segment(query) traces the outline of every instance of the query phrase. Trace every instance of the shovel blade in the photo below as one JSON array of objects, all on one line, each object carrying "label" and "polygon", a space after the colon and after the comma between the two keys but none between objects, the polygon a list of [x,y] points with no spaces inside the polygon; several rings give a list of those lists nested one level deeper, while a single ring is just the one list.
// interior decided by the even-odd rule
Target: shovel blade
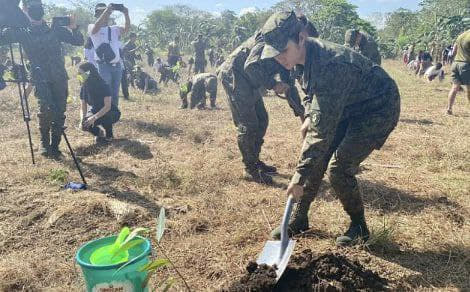
[{"label": "shovel blade", "polygon": [[279,280],[285,270],[287,266],[295,245],[295,240],[289,240],[288,244],[286,248],[282,254],[280,253],[282,252],[281,241],[267,241],[263,249],[257,260],[257,265],[265,264],[269,266],[274,266],[275,264],[277,268],[276,271],[277,276],[276,280]]}]

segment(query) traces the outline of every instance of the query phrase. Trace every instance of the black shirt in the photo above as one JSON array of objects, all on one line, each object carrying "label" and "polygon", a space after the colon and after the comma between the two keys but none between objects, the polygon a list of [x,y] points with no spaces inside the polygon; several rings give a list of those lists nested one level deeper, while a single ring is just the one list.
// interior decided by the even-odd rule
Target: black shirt
[{"label": "black shirt", "polygon": [[[104,106],[104,98],[111,95],[111,91],[108,85],[103,81],[99,81],[91,82],[87,81],[81,88],[80,95],[80,100],[86,100],[87,104],[91,106],[91,111],[94,115],[101,110]],[[116,110],[115,106],[111,104],[111,110]]]}]

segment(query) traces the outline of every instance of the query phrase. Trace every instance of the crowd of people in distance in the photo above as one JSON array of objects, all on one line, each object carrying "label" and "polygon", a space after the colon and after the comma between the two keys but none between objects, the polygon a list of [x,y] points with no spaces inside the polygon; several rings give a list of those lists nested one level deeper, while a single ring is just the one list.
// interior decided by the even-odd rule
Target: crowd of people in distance
[{"label": "crowd of people in distance", "polygon": [[[213,69],[224,61],[222,50],[210,46],[200,33],[191,44],[194,53],[187,62],[183,61],[180,39],[177,35],[168,46],[166,61],[159,57],[155,58],[154,53],[149,45],[138,45],[138,35],[131,32],[125,45],[121,41],[124,35],[129,31],[130,23],[127,8],[122,9],[125,19],[125,26],[110,25],[110,16],[113,11],[112,5],[98,3],[95,8],[95,14],[96,22],[88,26],[88,37],[84,47],[85,63],[79,66],[79,79],[82,85],[80,96],[83,102],[81,116],[83,121],[80,128],[95,135],[97,143],[109,142],[112,138],[112,125],[118,121],[120,116],[119,107],[119,87],[121,87],[123,98],[129,100],[129,85],[143,93],[158,94],[161,85],[166,86],[170,81],[180,86],[181,109],[192,108],[202,109],[206,108],[206,95],[209,95],[211,109],[216,108],[217,85],[217,75],[205,72],[208,64]],[[181,80],[185,67],[188,75],[186,82]],[[101,86],[103,82],[109,86],[109,91],[104,90]],[[108,99],[106,94],[110,95],[111,107],[107,103]],[[103,131],[98,131],[94,125],[101,126]],[[92,95],[90,88],[96,88]],[[145,61],[140,55],[145,53]],[[189,94],[190,101],[186,100]]]},{"label": "crowd of people in distance", "polygon": [[464,90],[462,86],[466,86],[468,101],[470,102],[469,86],[470,82],[469,64],[470,60],[470,32],[466,31],[459,36],[454,44],[446,46],[440,51],[433,44],[430,51],[419,50],[417,54],[415,51],[415,44],[407,46],[403,51],[403,62],[407,67],[411,71],[417,76],[426,78],[429,83],[435,80],[443,81],[445,77],[445,73],[444,66],[450,66],[450,71],[453,85],[448,96],[448,103],[446,111],[448,115],[453,115],[453,106],[458,92],[463,92]]}]

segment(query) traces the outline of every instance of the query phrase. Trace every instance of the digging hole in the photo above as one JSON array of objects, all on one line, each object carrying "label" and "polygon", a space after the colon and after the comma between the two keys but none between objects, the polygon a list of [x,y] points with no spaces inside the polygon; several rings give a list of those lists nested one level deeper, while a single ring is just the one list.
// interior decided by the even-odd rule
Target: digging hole
[{"label": "digging hole", "polygon": [[310,250],[305,250],[300,255],[292,257],[289,265],[280,280],[276,283],[276,273],[274,268],[264,265],[258,265],[255,263],[249,263],[246,274],[239,280],[222,290],[224,292],[231,292],[254,291],[264,292],[273,291],[352,291],[356,290],[367,291],[383,291],[387,290],[387,280],[382,278],[373,271],[365,269],[360,263],[351,261],[342,255],[329,252],[315,257]]}]

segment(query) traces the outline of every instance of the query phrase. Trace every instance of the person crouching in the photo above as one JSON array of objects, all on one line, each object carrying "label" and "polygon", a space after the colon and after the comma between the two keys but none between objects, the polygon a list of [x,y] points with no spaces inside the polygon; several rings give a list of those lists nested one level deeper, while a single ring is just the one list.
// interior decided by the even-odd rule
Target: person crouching
[{"label": "person crouching", "polygon": [[98,144],[109,142],[113,139],[113,124],[119,121],[121,114],[117,107],[111,103],[111,91],[108,85],[100,76],[96,68],[93,64],[87,62],[79,66],[79,80],[82,85],[80,92],[81,106],[81,119],[80,126],[83,131],[87,131],[91,133],[95,136],[95,142]]}]

